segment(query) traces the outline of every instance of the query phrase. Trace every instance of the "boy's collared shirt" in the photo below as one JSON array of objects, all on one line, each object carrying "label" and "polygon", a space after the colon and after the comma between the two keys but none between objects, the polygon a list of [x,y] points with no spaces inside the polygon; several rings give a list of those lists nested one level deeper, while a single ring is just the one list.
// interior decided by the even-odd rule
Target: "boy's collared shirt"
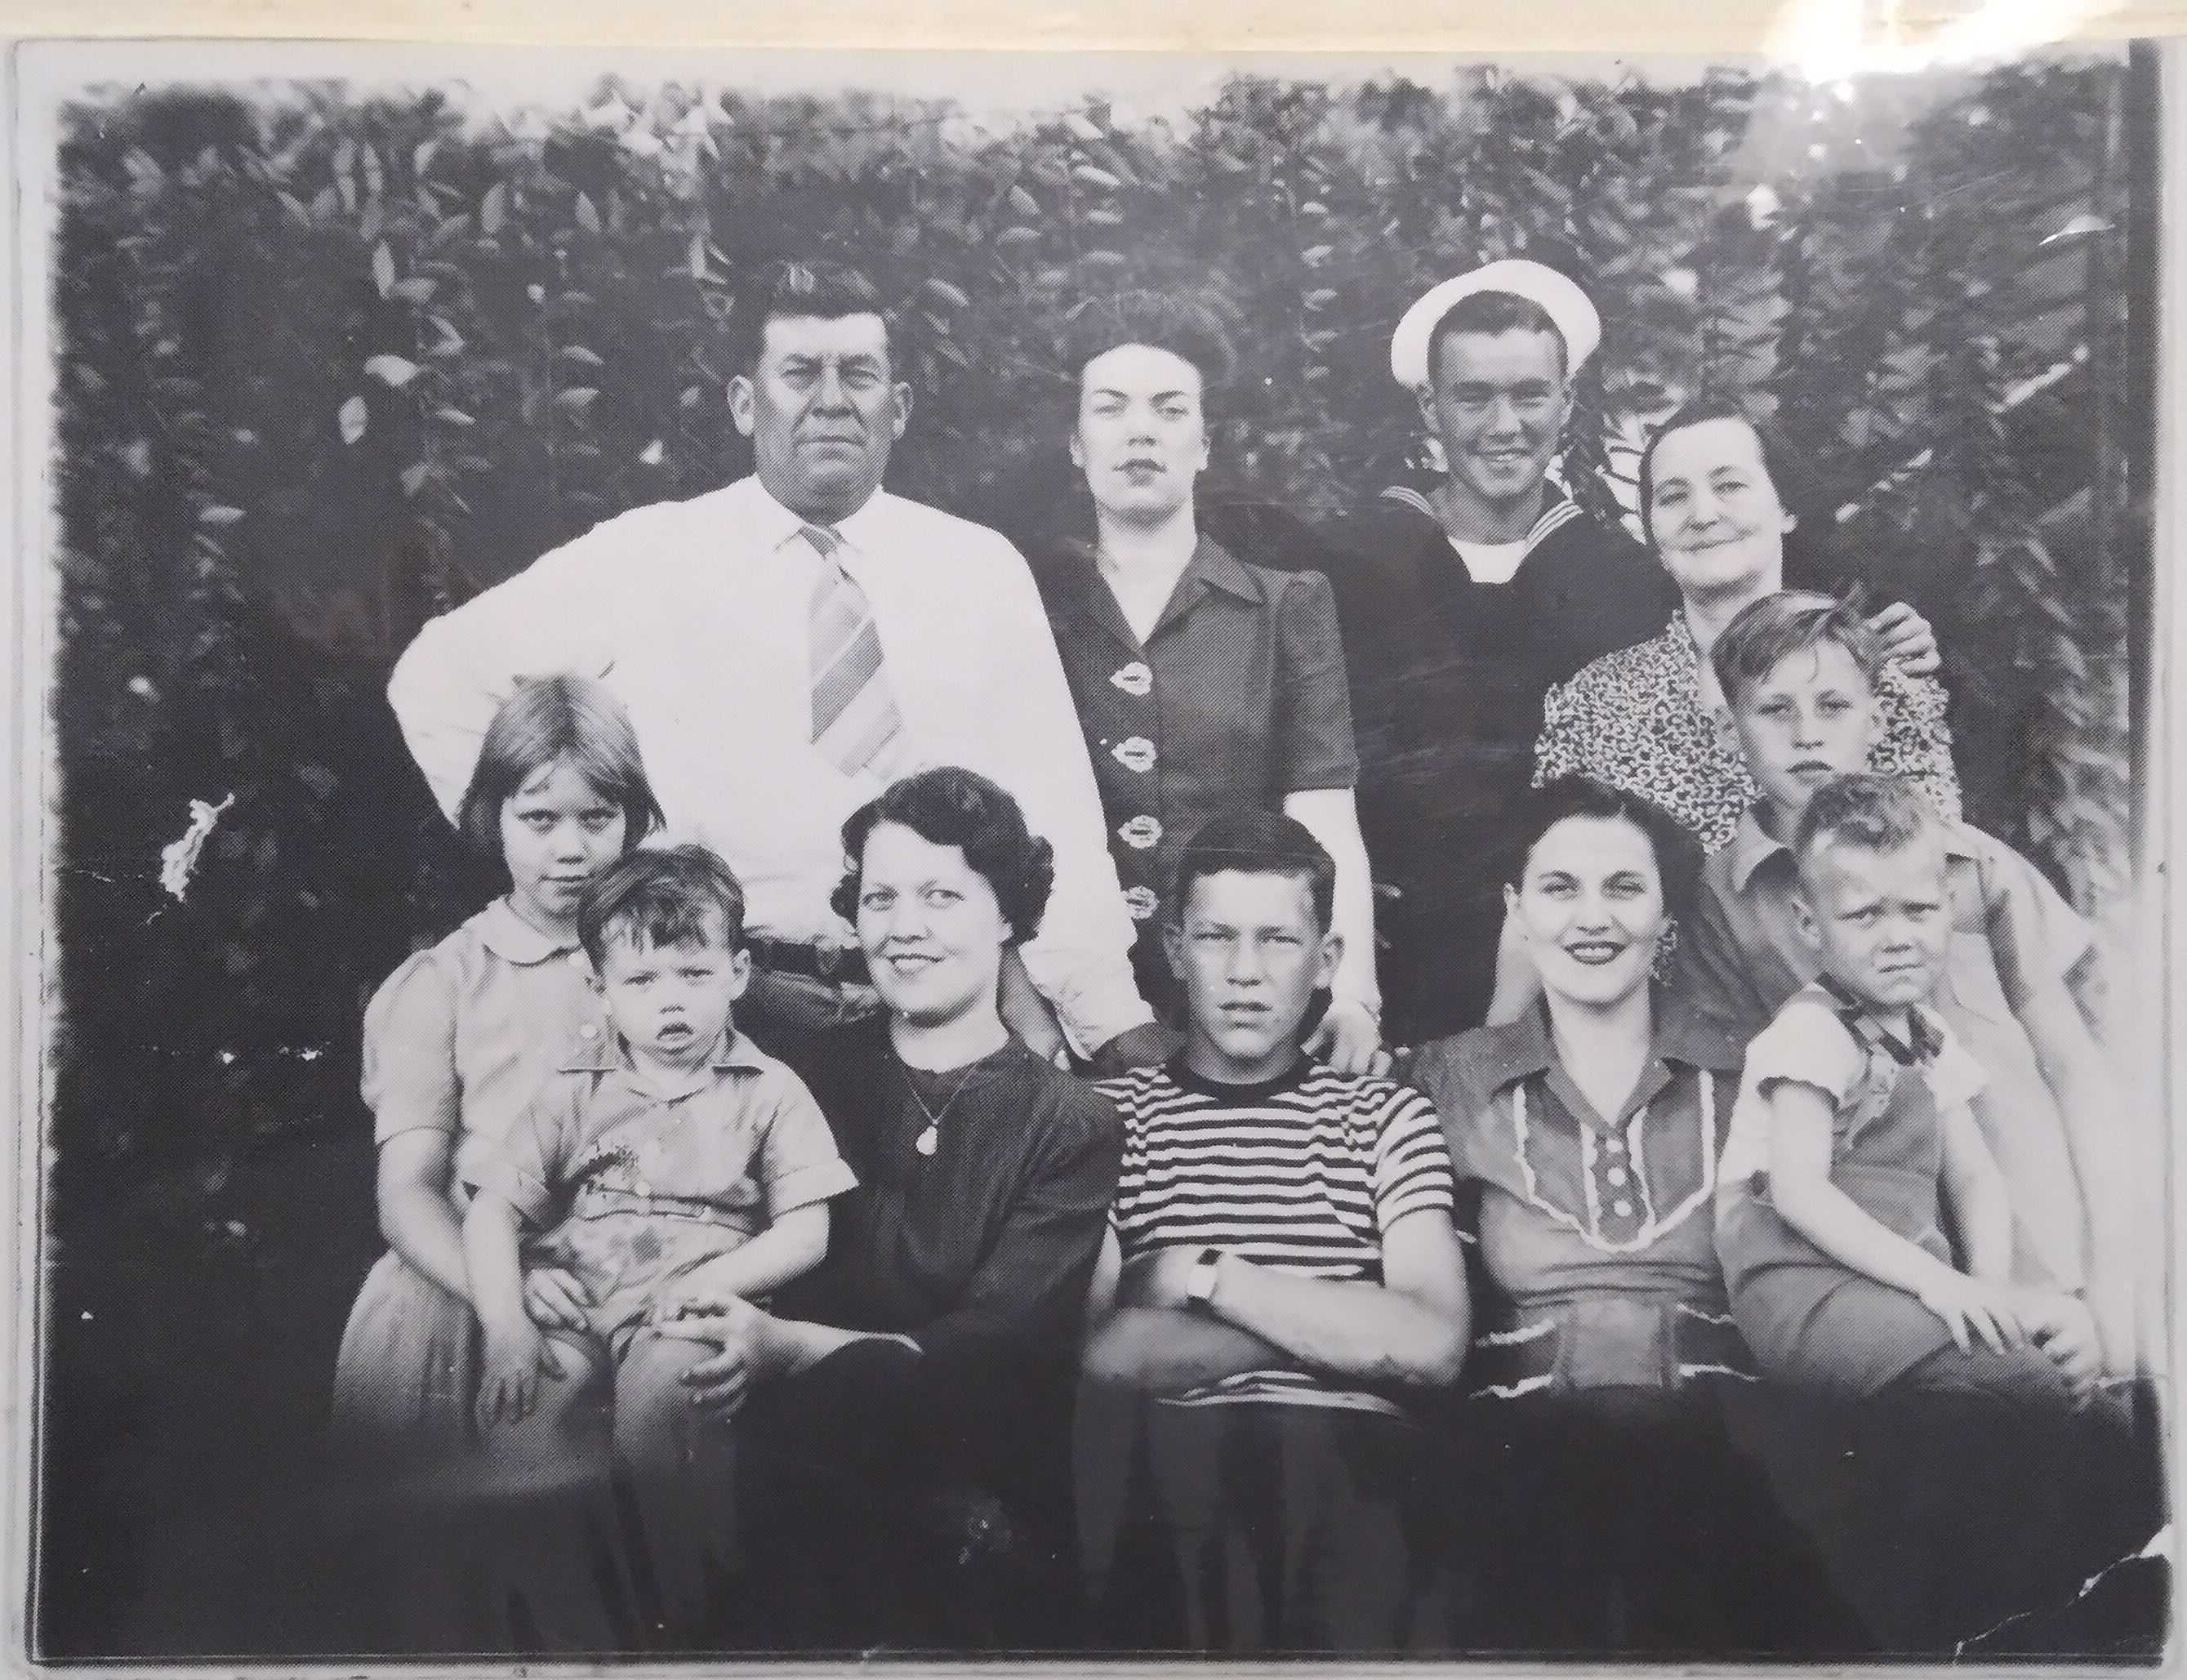
[{"label": "boy's collared shirt", "polygon": [[[619,1037],[571,1057],[538,1096],[502,1145],[477,1163],[473,1183],[503,1196],[535,1228],[561,1216],[541,1246],[556,1261],[571,1266],[599,1300],[610,1294],[649,1286],[684,1268],[674,1250],[688,1246],[694,1264],[762,1231],[784,1214],[850,1190],[857,1183],[812,1097],[796,1075],[731,1027],[713,1049],[703,1080],[677,1094],[664,1094],[638,1075]],[[678,1228],[700,1239],[679,1245]]]},{"label": "boy's collared shirt", "polygon": [[[1952,929],[1933,1009],[1989,1078],[1972,1107],[2007,1182],[2019,1229],[2016,1276],[2073,1289],[2082,1280],[2087,1217],[2057,1106],[2017,1013],[2034,992],[2070,975],[2091,948],[2088,928],[2040,873],[2009,846],[1965,823],[1948,823],[1943,833]],[[1798,884],[1793,854],[1762,826],[1757,804],[1744,813],[1730,843],[1706,862],[1692,928],[1680,938],[1673,986],[1690,1005],[1743,1039],[1768,1026],[1785,1002],[1817,976],[1818,955],[1798,935],[1793,902]]]}]

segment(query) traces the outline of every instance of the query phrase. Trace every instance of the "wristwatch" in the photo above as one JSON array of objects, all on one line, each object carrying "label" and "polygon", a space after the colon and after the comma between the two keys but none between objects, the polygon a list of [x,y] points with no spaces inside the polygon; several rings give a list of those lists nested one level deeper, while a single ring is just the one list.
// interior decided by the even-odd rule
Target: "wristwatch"
[{"label": "wristwatch", "polygon": [[1204,1312],[1210,1309],[1217,1279],[1217,1264],[1224,1251],[1214,1247],[1207,1247],[1198,1255],[1188,1274],[1185,1287],[1187,1306]]}]

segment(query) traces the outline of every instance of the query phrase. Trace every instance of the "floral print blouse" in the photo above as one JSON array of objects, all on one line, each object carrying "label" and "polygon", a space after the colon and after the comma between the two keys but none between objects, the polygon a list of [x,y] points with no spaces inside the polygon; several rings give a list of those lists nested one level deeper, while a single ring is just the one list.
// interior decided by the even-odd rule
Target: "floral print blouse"
[{"label": "floral print blouse", "polygon": [[[1711,854],[1727,846],[1758,791],[1739,755],[1721,744],[1701,697],[1701,655],[1682,609],[1656,638],[1598,658],[1545,697],[1543,728],[1535,748],[1534,784],[1571,773],[1585,773],[1656,802],[1695,833]],[[1960,789],[1952,760],[1944,690],[1932,677],[1909,677],[1896,664],[1886,663],[1876,683],[1883,725],[1869,766],[1875,773],[1907,778],[1924,790],[1948,823],[1960,820]]]}]

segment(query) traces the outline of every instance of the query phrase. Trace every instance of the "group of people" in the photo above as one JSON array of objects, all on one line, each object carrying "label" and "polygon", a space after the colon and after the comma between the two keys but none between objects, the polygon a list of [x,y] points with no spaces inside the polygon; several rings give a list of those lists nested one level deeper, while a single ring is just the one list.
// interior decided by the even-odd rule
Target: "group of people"
[{"label": "group of people", "polygon": [[364,1020],[386,1254],[352,1310],[335,1381],[337,1435],[408,1511],[460,1506],[485,1621],[434,1644],[1311,1649],[1879,1650],[1946,1644],[2069,1587],[2156,1510],[2134,1431],[2134,1200],[2117,1096],[2072,992],[2090,936],[2037,869],[1960,820],[1932,634],[1903,604],[1868,618],[1798,554],[1764,435],[1736,409],[1697,404],[1658,429],[1640,462],[1644,547],[1592,520],[1552,476],[1575,374],[1600,336],[1585,292],[1547,267],[1514,259],[1445,282],[1406,313],[1391,349],[1442,459],[1332,535],[1269,511],[1195,504],[1232,351],[1209,309],[1144,293],[1091,302],[1071,323],[1089,531],[1033,548],[880,488],[913,409],[872,285],[837,263],[771,263],[739,300],[729,408],[756,470],[722,491],[615,518],[424,628],[396,668],[390,698],[425,779],[465,835],[506,863],[510,891],[385,982]]}]

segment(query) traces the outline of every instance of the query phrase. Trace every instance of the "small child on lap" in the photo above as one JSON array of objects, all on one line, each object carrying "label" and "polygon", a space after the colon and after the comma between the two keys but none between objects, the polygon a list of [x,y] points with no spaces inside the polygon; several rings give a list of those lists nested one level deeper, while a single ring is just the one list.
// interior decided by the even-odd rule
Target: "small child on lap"
[{"label": "small child on lap", "polygon": [[[827,1250],[828,1200],[856,1183],[814,1100],[799,1078],[736,1031],[731,1011],[749,976],[741,888],[725,862],[700,846],[633,852],[588,888],[578,913],[579,936],[608,1007],[610,1042],[571,1059],[537,1096],[501,1148],[477,1162],[463,1242],[485,1346],[476,1418],[488,1451],[503,1462],[550,1466],[572,1452],[593,1377],[611,1370],[614,1455],[637,1492],[652,1571],[672,1613],[694,1614],[704,1548],[725,1565],[732,1503],[728,1430],[693,1410],[681,1376],[704,1351],[660,1329],[692,1295],[759,1297],[814,1267]],[[541,1330],[526,1313],[521,1261],[567,1271],[585,1293],[587,1330]]]},{"label": "small child on lap", "polygon": [[[1718,1241],[1737,1323],[1764,1367],[1779,1379],[1851,1399],[1913,1391],[1969,1392],[2063,1412],[2093,1393],[2100,1371],[2095,1331],[2085,1306],[2069,1295],[2012,1284],[2012,1216],[2002,1177],[1967,1105],[1987,1076],[1927,1005],[1937,986],[1950,929],[1941,821],[1917,790],[1895,781],[1858,773],[1825,783],[1809,798],[1793,836],[1799,930],[1817,954],[1818,979],[1793,995],[1751,1046],[1718,1177]],[[1965,1255],[1962,1271],[1943,1233],[1948,1220]]]}]

